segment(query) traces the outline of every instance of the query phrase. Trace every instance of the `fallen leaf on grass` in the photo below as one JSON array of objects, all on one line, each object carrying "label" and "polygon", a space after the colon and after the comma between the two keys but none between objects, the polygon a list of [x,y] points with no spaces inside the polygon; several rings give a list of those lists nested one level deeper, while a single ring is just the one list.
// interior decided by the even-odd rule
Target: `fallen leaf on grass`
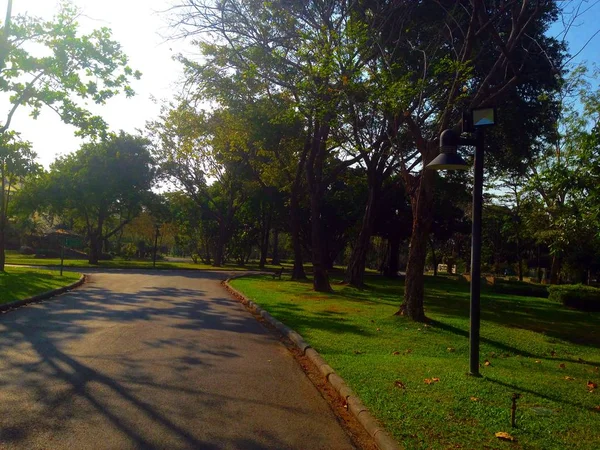
[{"label": "fallen leaf on grass", "polygon": [[429,385],[440,381],[440,378],[435,377],[435,378],[430,379],[428,378],[424,379],[424,383]]},{"label": "fallen leaf on grass", "polygon": [[376,332],[377,330],[378,332],[381,331],[380,328],[377,328]]},{"label": "fallen leaf on grass", "polygon": [[495,436],[500,439],[505,440],[511,441],[515,441],[515,438],[508,433],[504,432],[499,432],[495,433]]},{"label": "fallen leaf on grass", "polygon": [[564,363],[560,363],[559,366],[559,368],[564,369],[566,367]]},{"label": "fallen leaf on grass", "polygon": [[394,384],[395,384],[395,386],[402,389],[406,389],[406,388],[405,384],[401,381],[400,380],[396,380]]},{"label": "fallen leaf on grass", "polygon": [[424,378],[424,383],[429,385],[432,384],[432,380],[428,378],[426,378],[425,380]]},{"label": "fallen leaf on grass", "polygon": [[436,377],[431,379],[433,380],[431,381],[435,382],[439,382],[440,380],[441,379]]},{"label": "fallen leaf on grass", "polygon": [[412,353],[412,349],[409,349],[405,350],[405,353],[408,354]]},{"label": "fallen leaf on grass", "polygon": [[480,400],[479,398],[475,397],[471,396],[473,397],[470,397],[470,400],[476,402]]},{"label": "fallen leaf on grass", "polygon": [[574,380],[574,378],[570,376],[565,376],[564,379],[568,381]]},{"label": "fallen leaf on grass", "polygon": [[392,355],[397,356],[395,355],[400,355],[400,352],[398,351],[394,351],[393,350]]},{"label": "fallen leaf on grass", "polygon": [[455,350],[454,348],[450,347],[448,347],[447,350],[449,352],[454,352]]},{"label": "fallen leaf on grass", "polygon": [[597,384],[591,381],[588,381],[587,383],[587,387],[590,389],[595,389],[597,388]]},{"label": "fallen leaf on grass", "polygon": [[596,406],[592,408],[594,411],[600,412],[600,405]]},{"label": "fallen leaf on grass", "polygon": [[362,354],[363,352],[359,350],[354,350],[353,353],[359,355],[357,354]]},{"label": "fallen leaf on grass", "polygon": [[556,354],[556,352],[554,351],[552,351],[550,352],[551,356],[555,356]]},{"label": "fallen leaf on grass", "polygon": [[538,364],[542,362],[539,360],[535,360],[535,363],[539,363]]},{"label": "fallen leaf on grass", "polygon": [[491,365],[490,361],[486,359],[484,362],[484,366],[491,366]]}]

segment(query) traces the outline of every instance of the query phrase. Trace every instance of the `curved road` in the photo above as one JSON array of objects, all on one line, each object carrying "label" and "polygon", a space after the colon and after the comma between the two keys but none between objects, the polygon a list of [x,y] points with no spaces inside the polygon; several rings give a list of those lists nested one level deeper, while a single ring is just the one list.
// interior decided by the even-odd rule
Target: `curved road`
[{"label": "curved road", "polygon": [[192,449],[351,449],[352,444],[328,406],[285,347],[220,286],[219,282],[227,274],[189,271],[97,271],[83,287],[43,303],[27,306],[0,316],[0,448],[127,449],[131,448]]}]

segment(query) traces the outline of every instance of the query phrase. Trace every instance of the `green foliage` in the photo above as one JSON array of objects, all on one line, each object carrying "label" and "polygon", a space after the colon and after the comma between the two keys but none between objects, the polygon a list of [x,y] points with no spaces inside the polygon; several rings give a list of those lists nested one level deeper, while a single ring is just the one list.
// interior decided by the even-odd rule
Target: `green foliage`
[{"label": "green foliage", "polygon": [[8,25],[4,23],[3,43],[0,55],[0,91],[10,96],[11,107],[1,129],[2,133],[7,131],[14,113],[19,106],[28,107],[32,116],[39,117],[44,105],[58,113],[64,122],[75,125],[78,129],[77,134],[95,136],[106,132],[106,123],[98,116],[93,115],[81,104],[86,101],[102,104],[122,90],[128,96],[135,94],[129,83],[133,79],[140,79],[141,73],[128,67],[128,60],[118,43],[111,39],[110,29],[103,27],[85,35],[79,32],[77,19],[79,12],[72,3],[64,1],[60,3],[59,11],[53,19],[48,21],[24,15],[15,16]]},{"label": "green foliage", "polygon": [[148,142],[144,139],[121,132],[119,135],[111,134],[98,143],[85,144],[77,152],[59,158],[53,163],[49,172],[40,181],[32,194],[43,205],[53,212],[73,220],[76,227],[82,230],[90,242],[90,262],[97,262],[102,241],[109,238],[119,231],[139,213],[142,205],[149,196],[149,191],[154,179],[154,162],[148,149]]},{"label": "green foliage", "polygon": [[554,285],[548,287],[549,295],[549,299],[561,303],[566,306],[571,307],[585,311],[600,311],[600,289],[579,284],[577,285]]}]

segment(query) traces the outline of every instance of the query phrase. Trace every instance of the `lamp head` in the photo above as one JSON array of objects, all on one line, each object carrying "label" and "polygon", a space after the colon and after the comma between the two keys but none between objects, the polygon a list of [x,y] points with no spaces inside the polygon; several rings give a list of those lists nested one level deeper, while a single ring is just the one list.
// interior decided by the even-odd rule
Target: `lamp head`
[{"label": "lamp head", "polygon": [[437,170],[467,170],[469,166],[457,153],[457,148],[460,142],[460,138],[457,133],[450,129],[446,129],[441,133],[439,141],[440,143],[440,154],[426,166],[426,169]]}]

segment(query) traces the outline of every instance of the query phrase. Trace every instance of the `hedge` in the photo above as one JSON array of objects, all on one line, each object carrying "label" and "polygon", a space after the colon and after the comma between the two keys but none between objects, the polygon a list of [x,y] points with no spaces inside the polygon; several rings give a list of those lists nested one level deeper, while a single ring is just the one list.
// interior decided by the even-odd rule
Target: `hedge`
[{"label": "hedge", "polygon": [[549,298],[548,290],[546,286],[520,282],[509,282],[497,281],[493,286],[493,291],[504,294],[523,296],[534,297]]},{"label": "hedge", "polygon": [[549,299],[560,302],[566,306],[586,311],[600,311],[600,289],[588,286],[579,284],[575,285],[555,285],[549,286]]}]

